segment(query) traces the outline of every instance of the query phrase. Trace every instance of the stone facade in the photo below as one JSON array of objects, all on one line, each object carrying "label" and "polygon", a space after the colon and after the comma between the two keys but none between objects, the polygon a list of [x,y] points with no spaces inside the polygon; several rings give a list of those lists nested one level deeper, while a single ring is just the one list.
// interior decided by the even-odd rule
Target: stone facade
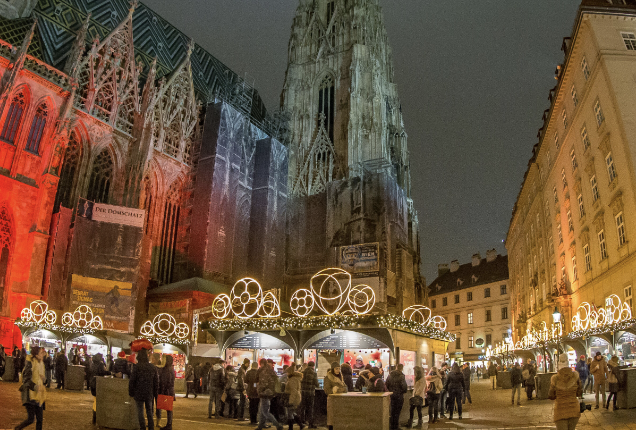
[{"label": "stone facade", "polygon": [[584,1],[577,15],[572,36],[564,40],[565,59],[557,70],[557,85],[550,92],[551,105],[544,113],[542,126],[515,205],[506,241],[509,257],[515,335],[515,340],[543,322],[550,326],[555,306],[563,316],[566,331],[570,331],[573,314],[583,301],[602,308],[608,295],[615,294],[633,309],[632,287],[636,270],[636,257],[632,240],[636,231],[635,162],[636,129],[633,123],[636,87],[631,79],[627,79],[636,63],[636,43],[630,42],[636,33],[636,6],[604,1]]},{"label": "stone facade", "polygon": [[289,47],[289,59],[282,96],[282,107],[289,120],[289,197],[285,294],[288,298],[298,287],[306,286],[310,276],[322,268],[341,265],[338,247],[377,242],[379,270],[360,277],[375,289],[380,308],[397,312],[423,298],[423,284],[419,271],[420,264],[418,222],[410,195],[410,177],[407,142],[396,85],[393,79],[393,67],[390,48],[378,0],[356,1],[300,0],[292,26]]}]

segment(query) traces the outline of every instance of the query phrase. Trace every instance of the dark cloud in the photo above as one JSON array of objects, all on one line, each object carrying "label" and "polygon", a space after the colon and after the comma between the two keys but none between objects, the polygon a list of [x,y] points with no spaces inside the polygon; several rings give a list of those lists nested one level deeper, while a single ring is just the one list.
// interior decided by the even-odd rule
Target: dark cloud
[{"label": "dark cloud", "polygon": [[[396,80],[401,98],[411,157],[414,202],[419,213],[423,263],[422,270],[429,283],[436,275],[437,264],[455,259],[467,263],[473,253],[495,247],[500,253],[506,253],[503,244],[511,213],[541,121],[542,111],[548,107],[547,92],[555,83],[553,72],[564,56],[560,50],[562,38],[570,35],[579,0],[489,1],[461,1],[383,0],[384,15],[392,49]],[[235,71],[250,76],[269,109],[277,109],[286,66],[288,38],[298,0],[146,0],[145,3]]]}]

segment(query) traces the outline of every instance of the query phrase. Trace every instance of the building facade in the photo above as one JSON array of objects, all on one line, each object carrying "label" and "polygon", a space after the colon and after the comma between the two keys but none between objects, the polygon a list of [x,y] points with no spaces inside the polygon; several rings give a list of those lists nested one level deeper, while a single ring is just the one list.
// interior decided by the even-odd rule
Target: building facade
[{"label": "building facade", "polygon": [[378,0],[353,1],[345,0],[301,0],[292,25],[288,51],[289,58],[281,100],[283,109],[289,121],[289,183],[287,254],[285,288],[287,298],[299,287],[306,286],[311,276],[323,267],[340,267],[350,271],[362,283],[368,284],[375,290],[378,308],[401,313],[401,309],[424,300],[424,283],[419,272],[420,258],[417,214],[413,207],[406,133],[395,81],[390,47]]},{"label": "building facade", "polygon": [[455,259],[450,265],[441,263],[438,267],[438,277],[428,285],[428,305],[432,313],[444,317],[447,323],[447,331],[457,336],[455,342],[449,343],[447,352],[449,360],[483,365],[486,360],[486,350],[506,340],[510,335],[512,317],[511,313],[508,268],[508,257],[498,255],[494,249],[487,251],[487,257],[482,259],[479,253],[473,255],[471,263],[461,264]]},{"label": "building facade", "polygon": [[561,313],[565,332],[572,330],[572,318],[584,301],[598,308],[606,307],[606,300],[613,294],[633,311],[632,288],[636,271],[636,256],[633,243],[636,232],[635,164],[636,158],[636,130],[633,120],[635,107],[632,100],[636,93],[632,70],[636,64],[636,6],[631,2],[584,0],[578,10],[572,35],[563,40],[564,60],[556,72],[557,85],[549,93],[550,107],[543,113],[543,123],[514,208],[506,241],[509,257],[513,328],[516,341],[545,322],[548,327],[553,323],[552,315],[556,310]]}]

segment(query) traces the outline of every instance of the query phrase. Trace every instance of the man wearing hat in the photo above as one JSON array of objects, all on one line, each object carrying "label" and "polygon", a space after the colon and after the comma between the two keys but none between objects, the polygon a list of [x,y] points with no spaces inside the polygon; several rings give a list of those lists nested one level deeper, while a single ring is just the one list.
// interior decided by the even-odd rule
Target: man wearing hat
[{"label": "man wearing hat", "polygon": [[122,350],[117,354],[117,358],[114,361],[112,368],[112,374],[117,378],[123,378],[125,374],[128,379],[130,377],[130,373],[128,363],[126,359],[126,353]]},{"label": "man wearing hat", "polygon": [[[589,369],[586,361],[586,357],[585,355],[581,355],[579,360],[576,365],[575,369],[579,374],[580,379],[582,384],[582,386],[584,386],[586,381],[589,376]],[[583,395],[581,395],[581,400],[583,397]]]},{"label": "man wearing hat", "polygon": [[598,409],[599,407],[599,392],[602,392],[602,396],[603,404],[605,404],[606,400],[605,384],[608,372],[607,364],[605,360],[600,351],[596,353],[596,354],[590,366],[590,371],[594,377],[594,387],[596,404],[595,408]]}]

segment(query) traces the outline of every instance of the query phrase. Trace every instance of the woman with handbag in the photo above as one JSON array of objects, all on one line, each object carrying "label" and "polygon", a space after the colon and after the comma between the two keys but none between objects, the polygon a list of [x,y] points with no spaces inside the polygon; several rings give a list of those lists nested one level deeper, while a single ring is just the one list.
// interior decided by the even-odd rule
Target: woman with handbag
[{"label": "woman with handbag", "polygon": [[347,392],[347,388],[342,374],[340,366],[338,362],[333,362],[329,371],[324,379],[324,391],[326,395],[332,394],[345,393]]},{"label": "woman with handbag", "polygon": [[414,376],[415,380],[412,397],[409,399],[410,407],[410,417],[406,428],[411,428],[413,423],[414,413],[415,409],[417,409],[418,417],[418,423],[421,428],[422,424],[422,410],[426,388],[426,381],[424,377],[424,373],[422,368],[417,365],[414,369]]},{"label": "woman with handbag", "polygon": [[427,387],[426,395],[429,407],[428,411],[429,419],[429,424],[434,423],[438,421],[439,405],[439,400],[440,394],[443,388],[442,378],[440,373],[436,367],[433,367],[429,373],[425,378],[428,384]]},{"label": "woman with handbag", "polygon": [[31,349],[31,355],[25,359],[25,366],[22,375],[22,384],[20,388],[22,395],[22,403],[26,408],[28,415],[27,419],[14,428],[17,429],[22,429],[30,425],[36,420],[36,430],[42,430],[43,420],[43,411],[45,407],[46,395],[46,388],[44,384],[46,378],[43,360],[46,351],[42,348],[34,345]]},{"label": "woman with handbag", "polygon": [[552,376],[550,388],[548,394],[549,399],[555,400],[553,419],[556,425],[557,430],[574,430],[579,420],[581,413],[581,406],[579,398],[582,394],[582,386],[578,372],[573,371],[569,366],[568,354],[564,353],[559,356],[559,369],[556,375]]},{"label": "woman with handbag", "polygon": [[159,368],[159,384],[157,404],[157,417],[159,421],[161,418],[161,410],[166,410],[167,414],[167,424],[160,430],[172,430],[173,408],[173,403],[176,399],[174,387],[175,375],[175,371],[173,365],[173,357],[170,355],[164,355],[165,359],[165,365],[161,368]]}]

